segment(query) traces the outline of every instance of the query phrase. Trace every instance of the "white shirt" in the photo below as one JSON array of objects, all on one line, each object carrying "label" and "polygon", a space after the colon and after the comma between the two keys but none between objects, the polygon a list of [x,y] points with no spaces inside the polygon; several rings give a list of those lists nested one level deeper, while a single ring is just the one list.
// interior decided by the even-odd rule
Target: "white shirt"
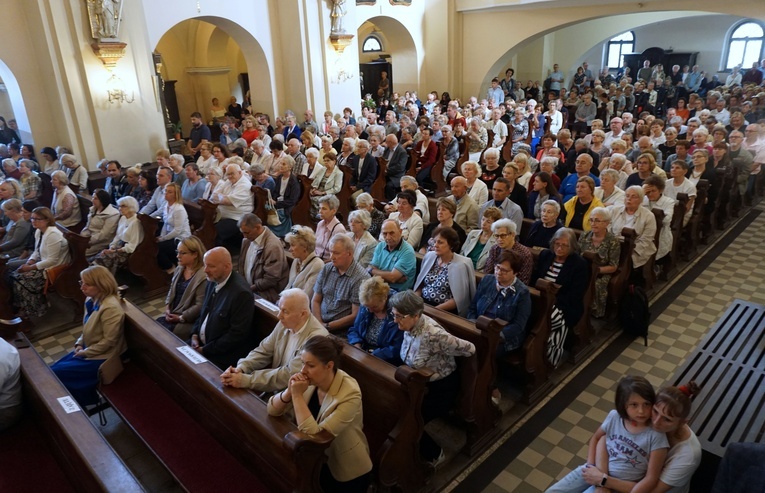
[{"label": "white shirt", "polygon": [[176,238],[180,239],[184,239],[192,235],[191,234],[187,211],[182,203],[177,202],[172,205],[166,204],[163,210],[163,225],[161,233],[157,241],[164,241]]},{"label": "white shirt", "polygon": [[254,204],[253,195],[251,191],[252,184],[248,176],[243,173],[241,177],[237,182],[232,184],[230,180],[220,180],[216,193],[226,197],[231,201],[232,205],[227,205],[219,204],[218,209],[221,219],[228,219],[239,220],[246,212],[252,212]]},{"label": "white shirt", "polygon": [[[114,250],[121,248],[124,252],[129,254],[133,252],[143,239],[143,229],[136,215],[131,216],[133,217],[128,218],[124,216],[120,217],[115,238],[114,238],[109,246],[110,249]],[[120,241],[125,244],[120,246]]]},{"label": "white shirt", "polygon": [[38,270],[43,270],[67,263],[70,261],[69,249],[68,244],[61,231],[55,226],[48,226],[45,233],[41,233],[39,229],[35,231],[35,249],[30,258],[35,261],[34,267]]},{"label": "white shirt", "polygon": [[257,256],[258,252],[262,249],[265,238],[265,229],[252,243],[248,248],[247,257],[244,266],[244,276],[248,283],[251,285],[255,282],[252,278],[252,272]]},{"label": "white shirt", "polygon": [[0,337],[0,410],[17,406],[21,404],[22,398],[20,380],[20,358],[17,349]]},{"label": "white shirt", "polygon": [[508,135],[508,129],[506,124],[501,120],[497,120],[497,122],[493,123],[492,130],[494,133],[494,139],[492,145],[495,147],[499,146],[502,138],[506,138]]},{"label": "white shirt", "polygon": [[468,193],[471,198],[478,204],[482,204],[488,201],[488,189],[485,183],[481,180],[477,178]]}]

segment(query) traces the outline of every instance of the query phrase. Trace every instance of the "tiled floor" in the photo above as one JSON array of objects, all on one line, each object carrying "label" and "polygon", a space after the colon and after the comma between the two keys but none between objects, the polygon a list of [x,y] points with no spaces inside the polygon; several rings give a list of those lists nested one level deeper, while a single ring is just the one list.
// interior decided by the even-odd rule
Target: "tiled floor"
[{"label": "tiled floor", "polygon": [[[502,445],[523,434],[530,419],[551,400],[547,398],[502,437],[497,443],[443,490],[476,491],[532,493],[542,491],[585,460],[587,441],[613,406],[613,391],[616,381],[627,373],[643,374],[657,387],[665,384],[686,356],[733,299],[737,298],[765,304],[765,266],[760,261],[760,253],[752,246],[765,244],[765,213],[750,225],[659,315],[651,326],[648,348],[636,339],[602,370],[571,403],[553,411],[555,418],[530,441],[529,445],[513,458],[503,459]],[[117,416],[110,412],[109,425],[102,430],[131,468],[152,491],[176,491],[178,487],[135,436]],[[46,362],[51,363],[69,351],[82,328],[78,327],[34,342]],[[139,305],[152,317],[161,315],[164,300],[160,298]],[[480,469],[481,478],[472,473],[485,462],[502,462],[489,477]],[[588,362],[562,381],[556,390],[565,389]],[[617,334],[610,335],[606,330],[605,337],[615,338]],[[455,460],[448,468],[458,466]],[[599,357],[597,352],[589,360]],[[605,344],[601,352],[609,349]]]},{"label": "tiled floor", "polygon": [[[536,438],[496,475],[489,485],[480,491],[489,493],[512,492],[532,493],[541,492],[586,460],[587,442],[612,408],[615,384],[625,374],[643,374],[657,388],[668,383],[676,369],[733,300],[737,298],[765,305],[765,267],[759,246],[765,244],[765,213],[752,222],[656,319],[650,328],[649,346],[645,347],[641,340],[635,340],[596,378],[576,398],[567,408],[561,409],[557,417]],[[462,478],[465,484],[456,481],[444,490],[477,491],[469,483],[477,477],[468,475]],[[515,430],[502,439],[512,441]]]}]

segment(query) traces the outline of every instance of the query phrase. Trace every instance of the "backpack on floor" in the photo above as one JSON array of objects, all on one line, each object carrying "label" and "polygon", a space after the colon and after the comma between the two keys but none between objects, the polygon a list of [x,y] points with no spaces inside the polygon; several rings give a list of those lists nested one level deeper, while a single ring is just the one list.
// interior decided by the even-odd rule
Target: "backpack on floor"
[{"label": "backpack on floor", "polygon": [[647,347],[647,341],[648,329],[650,321],[650,313],[647,296],[644,289],[640,286],[630,285],[622,298],[619,307],[619,317],[622,328],[625,333],[634,337],[642,337]]}]

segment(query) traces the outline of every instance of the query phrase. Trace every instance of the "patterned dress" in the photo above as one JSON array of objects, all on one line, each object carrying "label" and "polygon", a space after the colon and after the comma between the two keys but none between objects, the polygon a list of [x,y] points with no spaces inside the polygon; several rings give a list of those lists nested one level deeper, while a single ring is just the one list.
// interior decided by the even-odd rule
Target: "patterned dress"
[{"label": "patterned dress", "polygon": [[[579,245],[580,249],[583,253],[589,251],[596,253],[603,266],[617,266],[619,261],[621,248],[620,242],[611,232],[607,232],[603,241],[596,248],[592,241],[592,232],[590,231],[581,236],[579,240]],[[596,290],[592,305],[592,315],[596,317],[603,317],[605,314],[608,291],[608,285],[612,274],[602,274],[597,277],[595,284]]]}]

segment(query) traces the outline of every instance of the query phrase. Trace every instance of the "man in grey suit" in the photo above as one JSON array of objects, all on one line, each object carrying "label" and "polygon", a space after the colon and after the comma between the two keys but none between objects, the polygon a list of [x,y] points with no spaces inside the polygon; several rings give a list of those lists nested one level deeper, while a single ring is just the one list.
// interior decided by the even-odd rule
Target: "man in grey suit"
[{"label": "man in grey suit", "polygon": [[239,229],[243,236],[237,271],[244,277],[253,292],[271,302],[277,301],[280,291],[286,286],[289,279],[289,265],[280,239],[268,228],[264,225],[259,217],[251,213],[245,213],[238,223]]},{"label": "man in grey suit", "polygon": [[383,158],[387,161],[385,193],[386,199],[390,201],[394,199],[396,195],[400,190],[399,185],[400,179],[405,173],[408,159],[408,155],[405,149],[398,144],[398,139],[395,134],[388,134],[385,139],[385,145],[387,149],[383,154]]},{"label": "man in grey suit", "polygon": [[233,271],[231,254],[223,247],[216,247],[205,253],[204,260],[204,267],[208,282],[203,306],[199,317],[193,326],[190,346],[220,368],[228,368],[246,354],[248,348],[255,346],[258,342],[256,334],[252,327],[254,308],[250,287],[241,275]]},{"label": "man in grey suit", "polygon": [[279,322],[270,335],[265,338],[258,347],[253,350],[244,358],[239,360],[236,367],[229,367],[221,376],[221,383],[226,386],[251,389],[261,392],[274,392],[286,388],[291,375],[297,373],[303,365],[300,356],[301,350],[306,341],[314,336],[325,336],[329,334],[320,322],[311,314],[308,296],[302,289],[295,288],[284,290],[279,296]]}]

